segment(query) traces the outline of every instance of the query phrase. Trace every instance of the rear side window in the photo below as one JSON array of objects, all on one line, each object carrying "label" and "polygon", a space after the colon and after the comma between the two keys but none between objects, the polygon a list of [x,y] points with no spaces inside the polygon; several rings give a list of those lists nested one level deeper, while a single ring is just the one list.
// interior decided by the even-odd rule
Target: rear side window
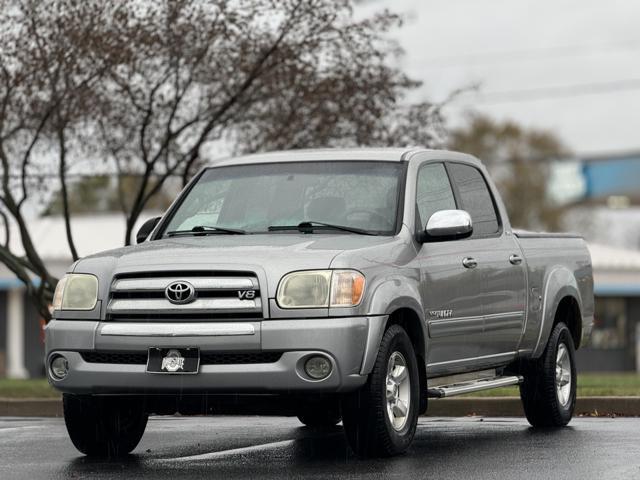
[{"label": "rear side window", "polygon": [[479,170],[469,165],[456,163],[449,163],[448,168],[458,193],[460,202],[459,208],[467,211],[471,216],[473,224],[473,233],[472,238],[492,235],[499,232],[499,224],[493,200],[486,183],[482,175]]},{"label": "rear side window", "polygon": [[423,229],[430,218],[435,212],[440,210],[455,209],[456,207],[454,195],[449,180],[445,167],[442,163],[431,163],[421,167],[418,174],[416,202],[419,219],[418,223]]}]

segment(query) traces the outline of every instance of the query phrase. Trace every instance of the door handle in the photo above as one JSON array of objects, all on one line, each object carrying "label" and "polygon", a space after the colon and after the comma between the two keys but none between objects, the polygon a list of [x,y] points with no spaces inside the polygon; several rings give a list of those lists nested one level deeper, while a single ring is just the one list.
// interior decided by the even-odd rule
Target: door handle
[{"label": "door handle", "polygon": [[477,262],[474,258],[470,257],[465,257],[462,261],[463,266],[466,268],[471,269],[476,267],[477,266]]},{"label": "door handle", "polygon": [[520,255],[512,254],[509,258],[509,262],[513,265],[518,265],[522,263],[522,257],[518,256]]}]

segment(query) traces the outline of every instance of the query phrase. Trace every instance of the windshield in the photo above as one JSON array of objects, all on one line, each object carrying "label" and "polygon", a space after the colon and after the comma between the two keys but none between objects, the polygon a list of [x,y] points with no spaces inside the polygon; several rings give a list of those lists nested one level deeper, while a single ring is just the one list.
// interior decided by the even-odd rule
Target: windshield
[{"label": "windshield", "polygon": [[[391,235],[395,232],[398,201],[403,165],[396,162],[338,161],[241,165],[206,169],[174,212],[169,222],[163,230],[164,234],[212,227],[241,230],[247,233],[261,233],[269,231],[269,227],[295,227],[304,222],[319,222],[331,225],[351,227],[375,234]],[[315,224],[309,233],[335,233],[339,231]],[[285,232],[289,230],[272,228],[272,231]]]}]

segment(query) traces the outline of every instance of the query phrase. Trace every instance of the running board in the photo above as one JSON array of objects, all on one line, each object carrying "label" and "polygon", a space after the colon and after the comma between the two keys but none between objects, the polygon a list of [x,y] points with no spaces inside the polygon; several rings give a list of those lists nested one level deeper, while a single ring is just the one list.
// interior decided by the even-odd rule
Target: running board
[{"label": "running board", "polygon": [[501,387],[521,384],[524,378],[520,376],[499,376],[501,377],[485,378],[470,381],[447,385],[427,389],[428,397],[439,398],[448,397]]}]

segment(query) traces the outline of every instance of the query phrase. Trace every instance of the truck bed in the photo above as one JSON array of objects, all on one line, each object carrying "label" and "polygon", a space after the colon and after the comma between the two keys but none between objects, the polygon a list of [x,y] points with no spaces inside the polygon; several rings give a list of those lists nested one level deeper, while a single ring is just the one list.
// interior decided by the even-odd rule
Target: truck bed
[{"label": "truck bed", "polygon": [[582,236],[568,233],[544,233],[513,230],[514,235],[517,239],[526,262],[528,277],[528,286],[527,319],[521,348],[526,351],[533,351],[534,356],[540,355],[557,307],[553,301],[563,296],[562,291],[574,295],[581,306],[582,326],[581,330],[582,336],[588,335],[593,319],[593,283],[590,253]]}]

